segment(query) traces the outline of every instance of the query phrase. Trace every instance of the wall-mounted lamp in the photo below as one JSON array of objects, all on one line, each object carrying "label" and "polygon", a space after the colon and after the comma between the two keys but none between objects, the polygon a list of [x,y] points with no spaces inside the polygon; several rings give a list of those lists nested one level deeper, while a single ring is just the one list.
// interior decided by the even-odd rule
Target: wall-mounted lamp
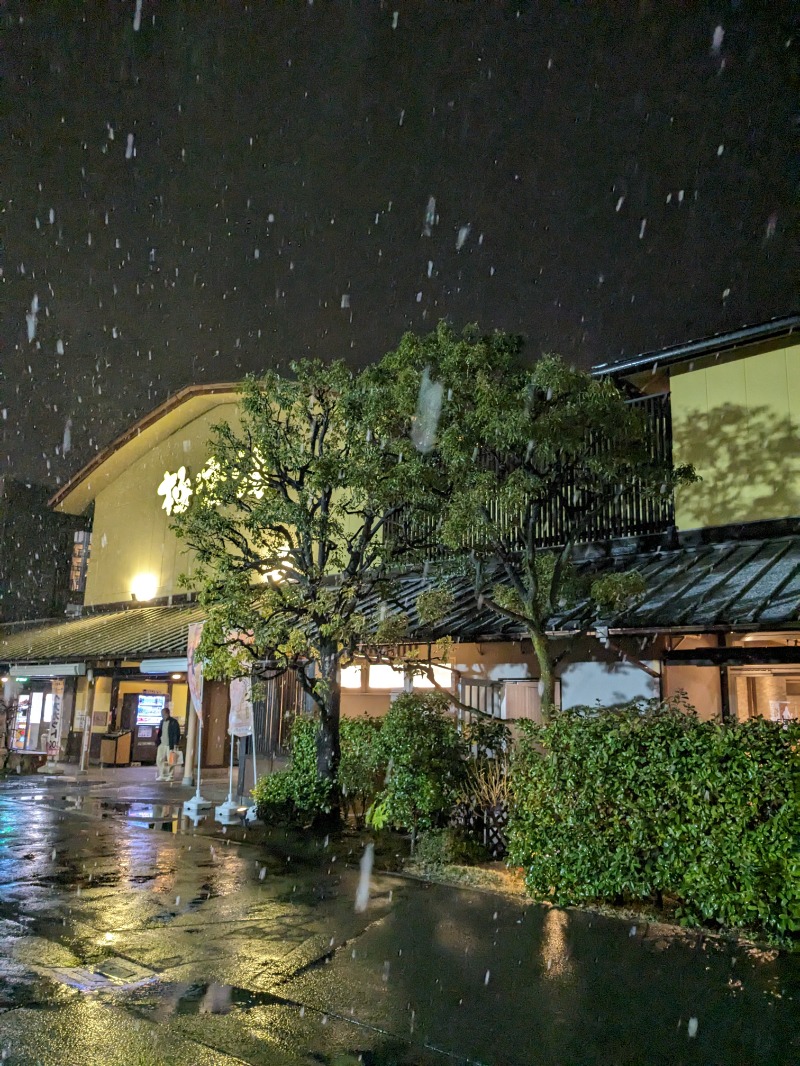
[{"label": "wall-mounted lamp", "polygon": [[183,675],[179,673],[174,673],[171,675],[172,679],[177,681],[181,680]]},{"label": "wall-mounted lamp", "polygon": [[140,573],[133,578],[130,588],[132,598],[137,601],[141,602],[145,602],[154,598],[158,589],[158,580],[154,574],[150,573]]}]

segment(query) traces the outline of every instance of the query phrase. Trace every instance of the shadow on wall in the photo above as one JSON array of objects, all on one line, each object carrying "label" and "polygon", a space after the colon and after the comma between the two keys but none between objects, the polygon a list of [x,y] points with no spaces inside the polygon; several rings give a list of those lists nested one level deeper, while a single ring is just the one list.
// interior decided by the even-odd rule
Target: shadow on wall
[{"label": "shadow on wall", "polygon": [[711,526],[796,516],[800,515],[800,434],[797,426],[788,415],[776,416],[775,411],[765,406],[750,409],[734,404],[725,404],[708,411],[691,411],[673,425],[673,454],[676,462],[693,464],[702,481],[678,490],[676,501],[679,525],[684,528]]}]

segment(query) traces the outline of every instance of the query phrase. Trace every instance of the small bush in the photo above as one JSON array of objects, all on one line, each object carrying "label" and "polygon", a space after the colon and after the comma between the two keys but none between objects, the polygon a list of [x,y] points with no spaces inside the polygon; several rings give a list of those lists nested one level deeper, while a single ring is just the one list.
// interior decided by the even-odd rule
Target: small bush
[{"label": "small bush", "polygon": [[404,694],[395,701],[383,722],[381,733],[381,746],[388,769],[385,784],[368,814],[368,821],[378,829],[388,825],[411,830],[413,851],[418,830],[434,828],[450,812],[459,794],[465,771],[466,745],[459,734],[453,719],[447,712],[448,698],[440,693]]},{"label": "small bush", "polygon": [[266,823],[282,821],[290,819],[294,812],[294,805],[292,799],[292,782],[291,775],[288,769],[261,776],[252,791],[252,795],[257,809],[258,817]]},{"label": "small bush", "polygon": [[382,784],[386,768],[386,763],[381,744],[381,719],[365,718],[343,719],[341,723],[341,757],[338,778],[343,804],[352,811],[357,824],[363,824],[367,809]]},{"label": "small bush", "polygon": [[300,821],[307,821],[331,809],[331,788],[329,783],[317,776],[316,739],[318,725],[315,719],[302,716],[296,719],[293,726],[291,739],[292,759],[288,769],[260,778],[253,791],[259,818],[266,822],[286,819]]},{"label": "small bush", "polygon": [[675,897],[684,921],[714,921],[729,926],[757,928],[784,938],[800,930],[800,839],[800,726],[785,727],[759,719],[731,725],[699,721],[696,715],[671,705],[634,703],[615,709],[579,708],[557,713],[547,727],[526,723],[512,760],[511,781],[513,799],[508,833],[510,860],[524,867],[530,894],[559,904]]},{"label": "small bush", "polygon": [[423,866],[435,866],[455,864],[465,865],[481,861],[487,857],[485,850],[480,844],[470,838],[462,831],[452,828],[431,830],[421,833],[416,846],[415,857]]},{"label": "small bush", "polygon": [[503,720],[491,717],[480,717],[476,716],[465,729],[464,733],[466,741],[475,754],[476,759],[480,762],[501,759],[511,746],[511,732],[507,723]]}]

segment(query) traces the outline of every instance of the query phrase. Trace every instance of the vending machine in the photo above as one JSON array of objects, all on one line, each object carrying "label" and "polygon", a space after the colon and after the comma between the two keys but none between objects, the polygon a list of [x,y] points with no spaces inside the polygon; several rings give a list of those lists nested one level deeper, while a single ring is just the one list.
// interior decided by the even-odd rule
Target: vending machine
[{"label": "vending machine", "polygon": [[136,762],[145,763],[155,763],[157,747],[157,731],[162,718],[162,714],[167,698],[165,694],[151,694],[143,693],[138,695],[135,721],[132,759]]}]

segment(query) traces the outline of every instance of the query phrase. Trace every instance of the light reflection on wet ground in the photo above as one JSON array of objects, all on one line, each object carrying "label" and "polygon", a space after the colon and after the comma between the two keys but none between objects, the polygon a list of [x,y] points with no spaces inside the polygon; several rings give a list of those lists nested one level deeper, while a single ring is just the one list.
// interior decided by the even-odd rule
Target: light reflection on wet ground
[{"label": "light reflection on wet ground", "polygon": [[0,791],[0,1049],[11,1063],[321,1063],[424,1064],[436,1062],[503,1064],[566,1063],[794,1063],[800,1060],[798,1013],[800,960],[571,911],[532,907],[494,896],[375,876],[366,914],[354,912],[359,872],[335,861],[319,839],[265,842],[251,831],[191,825],[177,805],[107,799],[63,787]]}]

